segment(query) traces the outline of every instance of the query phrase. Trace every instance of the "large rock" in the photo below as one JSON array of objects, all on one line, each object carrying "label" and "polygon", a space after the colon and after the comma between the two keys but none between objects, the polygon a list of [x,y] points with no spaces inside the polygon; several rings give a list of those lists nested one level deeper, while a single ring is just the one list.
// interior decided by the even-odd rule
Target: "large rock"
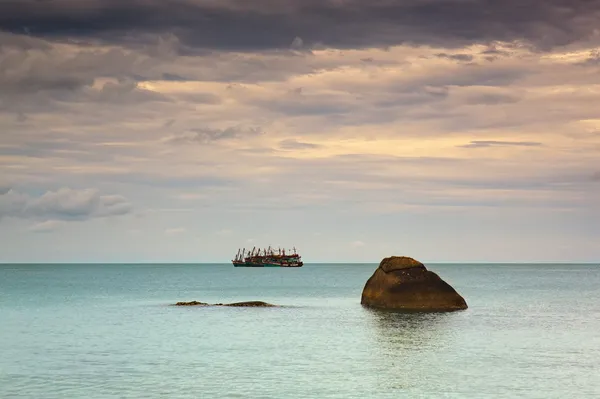
[{"label": "large rock", "polygon": [[362,293],[361,304],[368,307],[404,311],[451,311],[467,309],[467,305],[463,297],[456,292],[454,288],[441,279],[437,274],[429,270],[421,263],[410,257],[391,256],[382,260],[379,266],[366,283]]}]

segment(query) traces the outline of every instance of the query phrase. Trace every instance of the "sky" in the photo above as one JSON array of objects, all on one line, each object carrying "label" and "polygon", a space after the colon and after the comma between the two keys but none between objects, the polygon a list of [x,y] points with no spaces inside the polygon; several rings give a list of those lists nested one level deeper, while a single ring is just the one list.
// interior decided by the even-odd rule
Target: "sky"
[{"label": "sky", "polygon": [[389,255],[411,256],[424,262],[600,262],[600,0],[254,0],[0,0],[0,262],[230,262],[239,247],[296,247],[306,262],[377,262]]}]

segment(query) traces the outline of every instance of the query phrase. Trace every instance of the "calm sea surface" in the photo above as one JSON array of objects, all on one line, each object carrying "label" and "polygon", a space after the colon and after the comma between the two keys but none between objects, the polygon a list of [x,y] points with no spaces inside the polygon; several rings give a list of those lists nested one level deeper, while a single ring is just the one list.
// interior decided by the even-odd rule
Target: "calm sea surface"
[{"label": "calm sea surface", "polygon": [[[297,269],[257,268],[235,268],[229,264],[201,265],[156,264],[150,265],[0,265],[0,398],[421,398],[600,398],[600,266],[568,265],[427,264],[462,294],[470,307],[466,311],[444,314],[400,314],[372,311],[360,307],[361,289],[377,265],[309,264]],[[280,308],[174,307],[168,305],[182,300],[197,300],[210,303],[257,300],[285,306]]]}]

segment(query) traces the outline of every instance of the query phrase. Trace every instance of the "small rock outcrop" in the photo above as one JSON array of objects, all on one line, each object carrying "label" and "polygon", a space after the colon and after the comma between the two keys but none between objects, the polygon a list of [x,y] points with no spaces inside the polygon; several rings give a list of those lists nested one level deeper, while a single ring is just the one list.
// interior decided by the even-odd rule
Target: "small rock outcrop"
[{"label": "small rock outcrop", "polygon": [[228,304],[217,303],[212,305],[207,303],[196,301],[192,301],[190,302],[177,302],[174,306],[219,306],[242,307],[275,307],[275,305],[260,301],[254,301],[240,302]]},{"label": "small rock outcrop", "polygon": [[273,307],[277,306],[275,305],[260,301],[250,301],[246,302],[242,302],[227,304],[223,305],[223,306],[244,307]]},{"label": "small rock outcrop", "polygon": [[435,273],[426,269],[421,262],[409,257],[392,256],[382,260],[379,266],[365,284],[361,299],[361,304],[368,307],[401,311],[453,311],[467,309],[466,300]]},{"label": "small rock outcrop", "polygon": [[196,301],[192,301],[190,302],[178,302],[174,305],[177,306],[209,306],[209,304],[207,303],[200,302]]}]

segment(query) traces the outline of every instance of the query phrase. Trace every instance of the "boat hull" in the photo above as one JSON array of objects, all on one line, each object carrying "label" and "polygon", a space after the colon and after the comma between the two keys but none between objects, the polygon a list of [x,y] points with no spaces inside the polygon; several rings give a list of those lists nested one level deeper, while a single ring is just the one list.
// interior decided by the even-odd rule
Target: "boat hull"
[{"label": "boat hull", "polygon": [[296,250],[294,246],[294,252],[286,254],[286,251],[279,249],[275,250],[270,247],[266,249],[254,248],[248,252],[244,249],[239,249],[232,262],[235,267],[303,267],[303,262],[299,254],[296,253]]},{"label": "boat hull", "polygon": [[264,263],[233,263],[234,267],[272,267],[291,268],[302,267],[304,263],[285,265],[278,264]]}]

